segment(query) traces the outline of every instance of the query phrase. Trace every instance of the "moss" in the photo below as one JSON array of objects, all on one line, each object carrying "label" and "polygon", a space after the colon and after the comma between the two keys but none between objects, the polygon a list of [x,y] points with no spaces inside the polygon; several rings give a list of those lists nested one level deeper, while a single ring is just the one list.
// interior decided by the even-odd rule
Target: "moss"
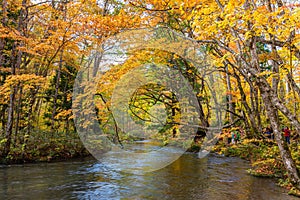
[{"label": "moss", "polygon": [[294,187],[292,187],[288,193],[289,195],[293,195],[299,197],[300,197],[300,190]]},{"label": "moss", "polygon": [[[13,164],[33,162],[47,162],[59,160],[64,160],[72,158],[82,157],[90,155],[88,151],[85,148],[77,134],[73,133],[65,134],[67,133],[54,133],[38,132],[34,132],[29,135],[25,141],[24,138],[18,138],[17,142],[13,143],[9,153],[6,157],[1,159],[0,163],[5,164]],[[2,151],[3,146],[0,145],[0,151]]]},{"label": "moss", "polygon": [[258,177],[266,177],[271,178],[275,176],[272,174],[266,174],[259,171],[254,170],[252,169],[248,169],[247,172],[252,175]]},{"label": "moss", "polygon": [[196,153],[200,151],[201,147],[201,145],[197,144],[192,144],[190,148],[187,149],[187,152],[192,152]]}]

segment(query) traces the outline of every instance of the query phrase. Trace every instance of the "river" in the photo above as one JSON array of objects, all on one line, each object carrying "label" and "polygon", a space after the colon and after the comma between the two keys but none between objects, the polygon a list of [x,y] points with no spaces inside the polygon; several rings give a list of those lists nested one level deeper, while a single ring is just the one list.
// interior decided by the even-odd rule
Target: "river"
[{"label": "river", "polygon": [[103,162],[90,158],[61,162],[3,166],[0,167],[0,199],[6,200],[13,199],[28,199],[32,200],[39,199],[101,199],[105,200],[124,199],[165,199],[184,200],[189,199],[236,200],[240,199],[247,200],[292,200],[298,198],[287,195],[284,190],[276,185],[274,180],[265,178],[259,178],[248,175],[246,171],[249,167],[249,163],[238,158],[227,157],[211,154],[205,158],[199,159],[196,154],[186,153],[173,163],[159,170],[142,174],[134,174],[116,170],[109,165],[115,165],[108,159]]}]

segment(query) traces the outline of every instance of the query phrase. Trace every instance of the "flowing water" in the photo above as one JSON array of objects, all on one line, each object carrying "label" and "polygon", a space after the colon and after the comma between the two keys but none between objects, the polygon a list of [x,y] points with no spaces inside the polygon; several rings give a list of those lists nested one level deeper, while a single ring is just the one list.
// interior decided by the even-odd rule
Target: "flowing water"
[{"label": "flowing water", "polygon": [[[0,166],[0,199],[28,199],[33,200],[38,199],[101,199],[105,200],[116,199],[185,199],[189,199],[236,200],[240,199],[245,200],[261,200],[265,199],[270,200],[290,200],[298,198],[287,195],[284,190],[276,185],[273,179],[259,178],[248,175],[246,171],[249,167],[249,163],[237,158],[230,158],[212,154],[205,158],[199,159],[196,154],[185,153],[177,160],[168,166],[156,171],[140,174],[134,174],[121,171],[115,170],[115,164],[116,160],[122,163],[123,159],[129,159],[121,156],[113,159],[103,159],[103,161],[98,161],[92,158],[62,162],[19,165],[7,166]],[[140,160],[131,160],[139,165]]]}]

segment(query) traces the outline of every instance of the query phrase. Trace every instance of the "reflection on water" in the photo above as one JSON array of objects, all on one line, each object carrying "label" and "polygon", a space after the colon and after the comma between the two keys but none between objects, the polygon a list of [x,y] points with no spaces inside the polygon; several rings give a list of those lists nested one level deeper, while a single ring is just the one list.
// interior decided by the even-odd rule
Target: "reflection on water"
[{"label": "reflection on water", "polygon": [[143,140],[145,141],[140,141],[133,144],[126,144],[123,149],[118,147],[114,148],[109,152],[104,155],[105,156],[101,155],[100,159],[102,164],[106,165],[116,170],[135,174],[139,174],[141,175],[150,172],[156,171],[169,165],[179,158],[183,154],[185,153],[185,149],[180,148],[168,145],[166,146],[157,146],[160,145],[152,140]]},{"label": "reflection on water", "polygon": [[248,163],[236,158],[229,158],[213,155],[203,159],[198,159],[196,154],[185,154],[176,161],[170,165],[160,170],[142,175],[132,174],[116,171],[109,167],[109,161],[102,162],[96,161],[91,158],[77,161],[52,163],[20,165],[7,167],[5,166],[0,167],[0,199],[106,199],[204,199],[220,199],[224,200],[229,199],[245,199],[254,200],[268,199],[272,200],[293,199],[297,198],[286,195],[282,189],[276,186],[274,182],[270,179],[258,178],[247,175],[245,171],[249,167]]}]

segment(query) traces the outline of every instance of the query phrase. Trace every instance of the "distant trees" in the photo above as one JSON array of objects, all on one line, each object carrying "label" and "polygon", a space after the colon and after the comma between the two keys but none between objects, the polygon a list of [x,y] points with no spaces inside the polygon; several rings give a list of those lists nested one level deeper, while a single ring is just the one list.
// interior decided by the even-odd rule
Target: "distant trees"
[{"label": "distant trees", "polygon": [[0,29],[0,123],[1,157],[6,158],[9,154],[13,145],[25,145],[25,140],[34,132],[46,131],[50,133],[59,132],[75,132],[72,121],[71,104],[73,85],[78,69],[87,61],[90,50],[101,43],[105,37],[116,33],[124,27],[130,27],[136,24],[139,17],[130,16],[131,22],[124,24],[123,22],[128,16],[123,9],[121,4],[107,1],[103,4],[98,4],[94,1],[43,1],[39,2],[27,0],[2,0],[1,5],[0,18],[1,22]]}]

